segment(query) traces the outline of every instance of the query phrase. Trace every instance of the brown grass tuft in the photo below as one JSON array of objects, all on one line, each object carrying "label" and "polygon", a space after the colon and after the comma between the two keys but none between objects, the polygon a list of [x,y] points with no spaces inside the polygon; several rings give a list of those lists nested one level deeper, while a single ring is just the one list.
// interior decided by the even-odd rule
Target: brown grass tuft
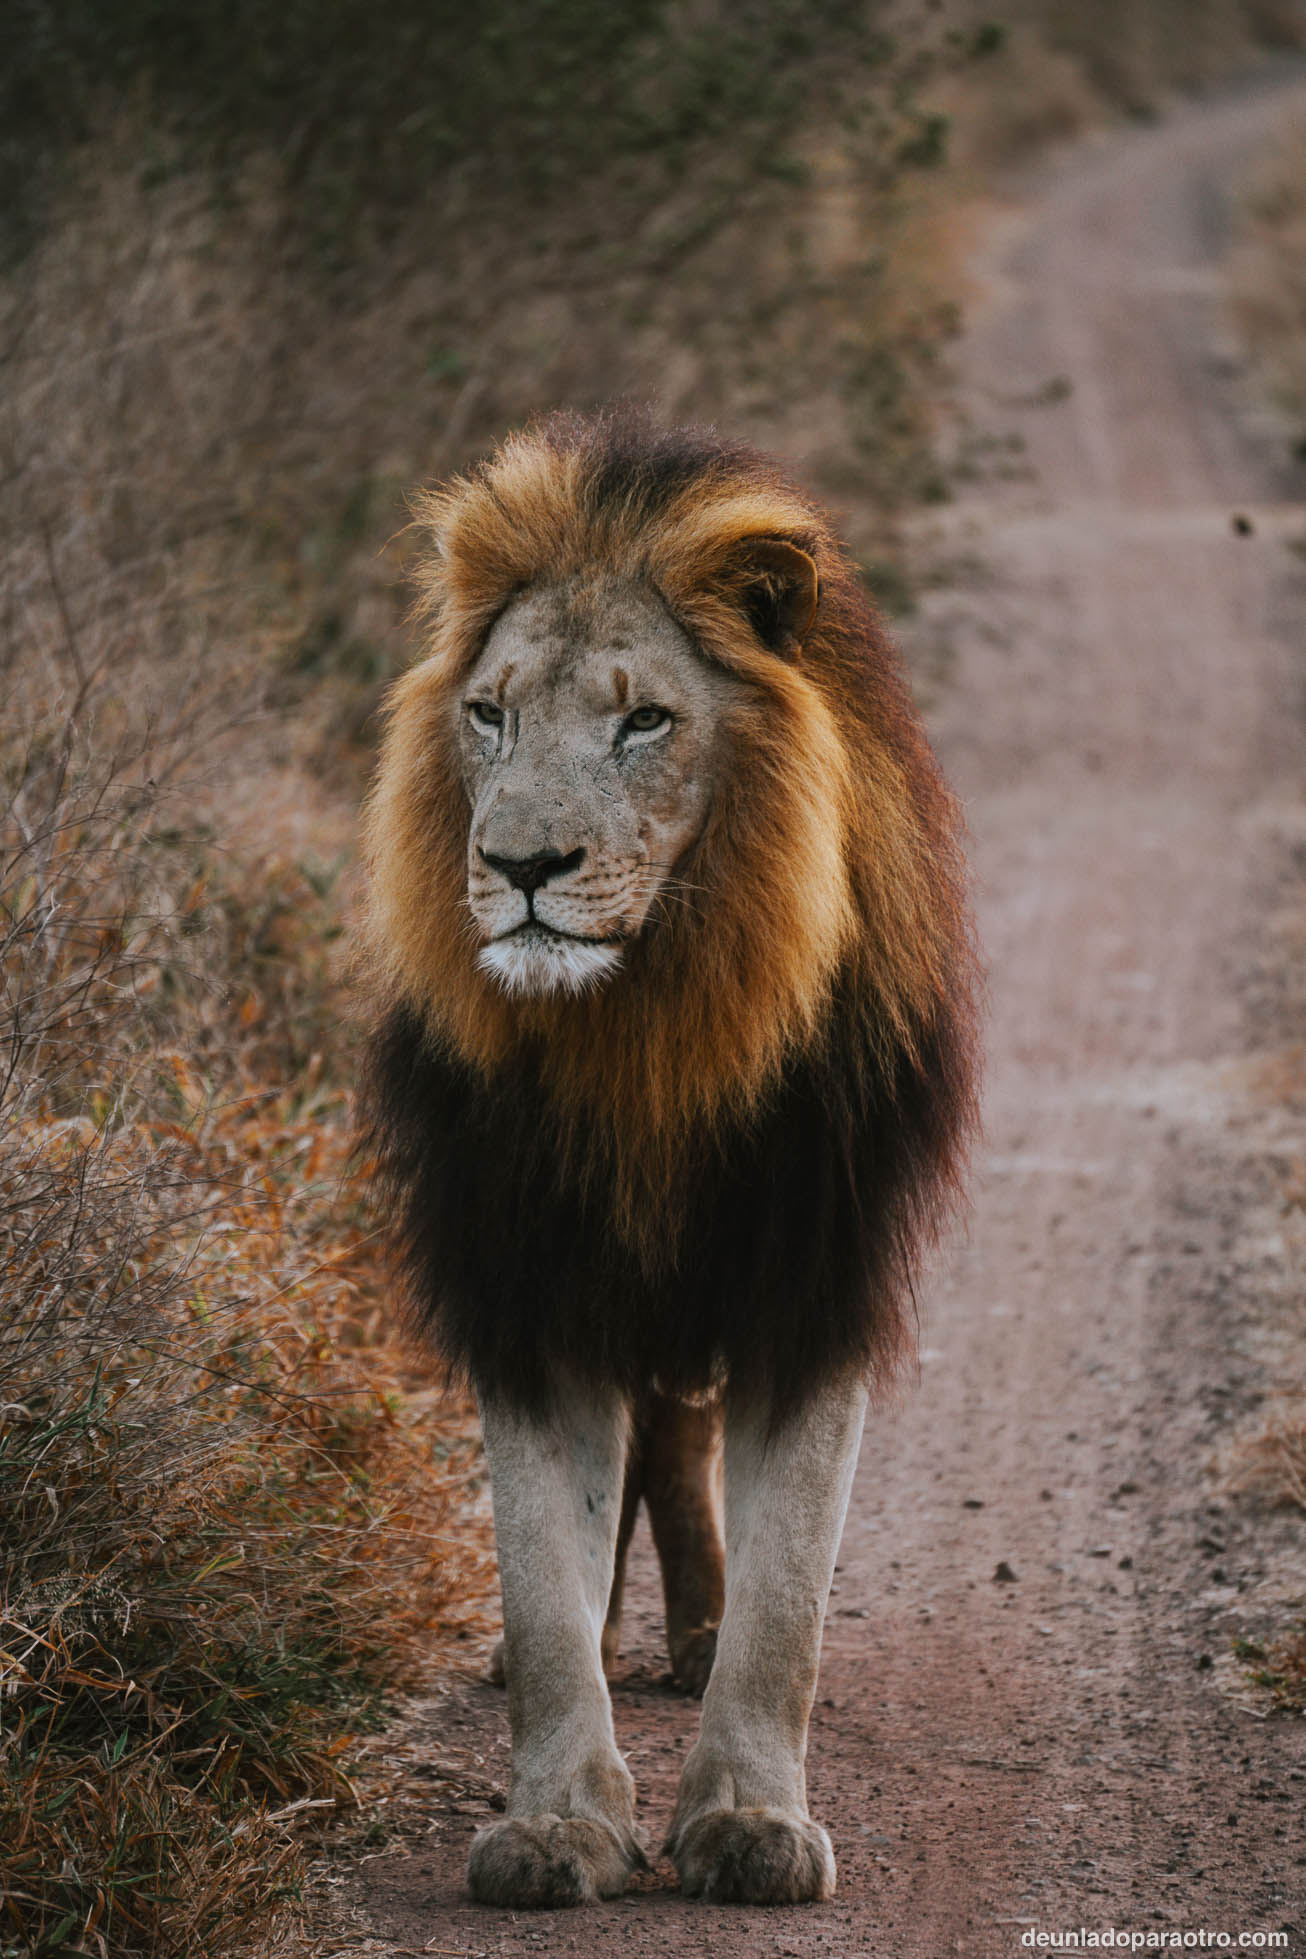
[{"label": "brown grass tuft", "polygon": [[1306,1715],[1306,1624],[1301,1624],[1277,1638],[1263,1641],[1240,1639],[1235,1641],[1234,1654],[1246,1666],[1249,1682],[1270,1696],[1274,1705],[1287,1713]]},{"label": "brown grass tuft", "polygon": [[1274,1502],[1293,1505],[1306,1512],[1306,1395],[1285,1396],[1277,1403],[1273,1417],[1259,1433],[1243,1440],[1238,1445],[1232,1476],[1233,1486],[1265,1497]]}]

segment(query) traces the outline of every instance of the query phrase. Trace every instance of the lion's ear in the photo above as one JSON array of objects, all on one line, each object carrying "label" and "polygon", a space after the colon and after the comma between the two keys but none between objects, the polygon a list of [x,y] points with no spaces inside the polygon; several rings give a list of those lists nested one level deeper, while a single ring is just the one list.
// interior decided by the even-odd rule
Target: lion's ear
[{"label": "lion's ear", "polygon": [[815,561],[804,549],[782,538],[758,537],[743,545],[731,563],[732,580],[743,608],[759,638],[769,650],[786,659],[797,660],[815,617],[819,596],[819,576]]}]

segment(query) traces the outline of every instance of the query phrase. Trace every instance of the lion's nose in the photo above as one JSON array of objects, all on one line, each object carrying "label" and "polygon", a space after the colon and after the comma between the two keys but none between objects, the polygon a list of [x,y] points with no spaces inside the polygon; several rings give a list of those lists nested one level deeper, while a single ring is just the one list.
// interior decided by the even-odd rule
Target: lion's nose
[{"label": "lion's nose", "polygon": [[528,897],[553,879],[577,869],[582,863],[585,853],[583,847],[566,854],[550,852],[517,859],[480,850],[482,860]]}]

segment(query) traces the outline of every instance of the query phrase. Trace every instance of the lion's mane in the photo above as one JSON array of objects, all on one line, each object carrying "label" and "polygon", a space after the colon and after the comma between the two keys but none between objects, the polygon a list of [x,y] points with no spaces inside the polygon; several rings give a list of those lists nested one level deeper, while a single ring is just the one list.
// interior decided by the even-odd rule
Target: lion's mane
[{"label": "lion's mane", "polygon": [[[943,784],[885,632],[825,516],[763,456],[702,429],[660,431],[640,414],[549,417],[419,504],[433,544],[419,577],[428,654],[395,684],[364,833],[372,887],[366,935],[376,1005],[365,1104],[416,1307],[451,1361],[488,1392],[538,1405],[559,1366],[630,1388],[699,1389],[715,1379],[791,1406],[833,1370],[853,1365],[884,1381],[911,1346],[909,1291],[919,1253],[955,1206],[975,1116],[976,974],[954,800]],[[750,705],[727,716],[731,785],[616,977],[587,995],[510,1000],[481,969],[466,901],[467,806],[456,758],[457,711],[465,678],[503,607],[531,585],[563,588],[583,611],[586,588],[615,577],[650,584],[703,653],[752,683]],[[792,658],[769,647],[758,624],[767,603],[765,540],[781,539],[809,554],[820,573],[816,619]]]}]

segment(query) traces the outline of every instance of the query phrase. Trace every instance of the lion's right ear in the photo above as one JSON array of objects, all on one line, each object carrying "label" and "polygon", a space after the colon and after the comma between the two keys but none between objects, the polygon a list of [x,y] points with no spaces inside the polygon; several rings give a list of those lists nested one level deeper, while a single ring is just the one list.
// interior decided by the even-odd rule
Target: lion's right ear
[{"label": "lion's right ear", "polygon": [[820,592],[817,564],[807,552],[785,538],[759,537],[747,540],[731,558],[729,581],[758,637],[769,650],[785,659],[798,660],[816,614]]}]

